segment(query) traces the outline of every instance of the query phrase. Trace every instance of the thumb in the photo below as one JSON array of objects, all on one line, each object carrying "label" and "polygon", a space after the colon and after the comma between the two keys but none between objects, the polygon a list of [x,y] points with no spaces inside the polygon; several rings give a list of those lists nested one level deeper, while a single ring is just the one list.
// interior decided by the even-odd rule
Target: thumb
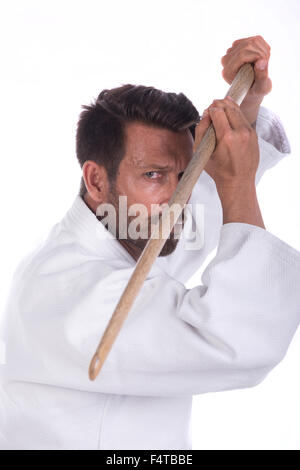
[{"label": "thumb", "polygon": [[257,93],[258,92],[264,93],[268,87],[268,61],[265,59],[259,59],[255,64],[254,70],[255,74],[255,82],[253,86],[253,87]]},{"label": "thumb", "polygon": [[267,59],[260,59],[256,61],[255,66],[255,70],[259,76],[265,77],[268,73],[268,63]]},{"label": "thumb", "polygon": [[195,152],[197,148],[200,144],[207,130],[211,123],[211,119],[208,110],[205,110],[202,116],[200,121],[196,127],[195,130],[195,140],[193,150]]}]

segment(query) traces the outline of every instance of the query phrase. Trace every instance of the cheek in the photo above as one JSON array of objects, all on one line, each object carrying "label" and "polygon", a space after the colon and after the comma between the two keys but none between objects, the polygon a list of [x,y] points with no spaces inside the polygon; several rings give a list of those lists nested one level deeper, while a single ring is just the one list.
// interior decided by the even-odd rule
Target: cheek
[{"label": "cheek", "polygon": [[151,209],[151,204],[161,204],[164,200],[164,191],[162,185],[156,182],[147,181],[144,177],[136,177],[130,174],[128,177],[118,184],[118,194],[123,195],[127,195],[127,205],[129,206],[136,203],[143,204],[145,205],[149,212]]}]

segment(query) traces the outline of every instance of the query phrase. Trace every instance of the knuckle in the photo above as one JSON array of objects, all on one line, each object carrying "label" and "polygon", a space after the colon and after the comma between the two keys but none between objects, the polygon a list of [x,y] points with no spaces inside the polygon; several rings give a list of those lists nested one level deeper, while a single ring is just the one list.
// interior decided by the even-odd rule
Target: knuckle
[{"label": "knuckle", "polygon": [[243,53],[245,57],[245,55],[247,56],[252,53],[253,53],[253,48],[251,46],[250,44],[250,46],[245,48],[242,52],[242,55]]},{"label": "knuckle", "polygon": [[232,81],[234,77],[232,77],[232,74],[229,69],[225,68],[224,68],[222,72],[222,76],[223,78],[226,82],[231,84]]},{"label": "knuckle", "polygon": [[250,55],[252,52],[252,48],[250,47],[245,47],[239,51],[238,56],[240,61],[247,61],[249,57],[249,53]]},{"label": "knuckle", "polygon": [[231,105],[235,110],[239,110],[240,108],[238,104],[233,100],[231,100],[229,101]]},{"label": "knuckle", "polygon": [[226,107],[230,107],[231,108],[235,111],[238,111],[240,109],[238,104],[233,100],[228,97],[230,96],[227,96],[224,100],[224,102],[226,106]]},{"label": "knuckle", "polygon": [[224,133],[223,139],[226,144],[230,144],[232,143],[234,139],[234,135],[232,131],[230,130],[229,130]]},{"label": "knuckle", "polygon": [[229,99],[225,98],[221,100],[220,101],[220,106],[223,108],[227,108],[229,103],[228,104],[228,100]]},{"label": "knuckle", "polygon": [[249,39],[248,47],[255,47],[259,41],[256,37],[252,37],[254,38]]},{"label": "knuckle", "polygon": [[246,127],[242,127],[239,132],[240,140],[241,138],[242,142],[246,142],[250,139],[252,132],[252,130]]},{"label": "knuckle", "polygon": [[221,63],[224,67],[226,65],[228,58],[226,53],[221,59]]},{"label": "knuckle", "polygon": [[218,99],[214,99],[211,106],[221,106],[221,104],[222,100]]}]

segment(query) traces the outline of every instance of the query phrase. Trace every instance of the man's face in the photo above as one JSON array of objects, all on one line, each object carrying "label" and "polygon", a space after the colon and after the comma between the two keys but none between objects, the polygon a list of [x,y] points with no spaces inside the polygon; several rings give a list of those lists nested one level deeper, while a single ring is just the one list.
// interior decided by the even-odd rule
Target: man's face
[{"label": "man's face", "polygon": [[[136,203],[144,205],[147,211],[147,218],[146,223],[149,227],[148,238],[151,233],[150,228],[151,204],[156,204],[160,206],[167,204],[175,190],[178,183],[193,154],[194,140],[189,130],[179,132],[153,127],[137,122],[126,124],[126,153],[120,164],[115,184],[110,186],[110,190],[107,202],[113,204],[118,216],[119,212],[119,196],[127,196],[127,208]],[[134,239],[127,235],[127,239],[118,239],[137,259],[148,241],[145,237]],[[175,250],[179,239],[174,237],[174,226],[159,256],[168,255]],[[135,216],[128,216],[126,221],[127,227]],[[117,227],[119,218],[117,216]]]}]

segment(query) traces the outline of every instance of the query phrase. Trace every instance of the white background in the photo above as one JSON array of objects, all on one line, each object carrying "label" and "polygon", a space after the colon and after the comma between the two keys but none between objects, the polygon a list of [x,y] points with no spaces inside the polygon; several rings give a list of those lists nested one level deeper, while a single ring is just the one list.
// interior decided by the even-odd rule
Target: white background
[{"label": "white background", "polygon": [[[238,0],[217,1],[183,0],[120,1],[12,0],[0,3],[1,82],[0,92],[1,114],[1,234],[0,305],[3,310],[13,271],[26,252],[63,216],[77,194],[81,172],[75,156],[75,134],[77,120],[82,104],[88,104],[103,89],[131,83],[157,87],[165,91],[184,92],[201,112],[216,98],[223,98],[228,88],[221,75],[221,58],[234,40],[260,34],[271,46],[270,75],[273,81],[273,91],[262,103],[280,116],[290,140],[293,153],[264,175],[258,187],[259,201],[267,230],[300,250],[300,153],[299,132],[300,2],[296,0]],[[298,330],[285,358],[262,384],[254,388],[200,395],[194,398],[193,421],[193,440],[195,449],[300,449],[300,370],[299,366],[300,334]],[[187,287],[201,282],[202,268]]]}]

